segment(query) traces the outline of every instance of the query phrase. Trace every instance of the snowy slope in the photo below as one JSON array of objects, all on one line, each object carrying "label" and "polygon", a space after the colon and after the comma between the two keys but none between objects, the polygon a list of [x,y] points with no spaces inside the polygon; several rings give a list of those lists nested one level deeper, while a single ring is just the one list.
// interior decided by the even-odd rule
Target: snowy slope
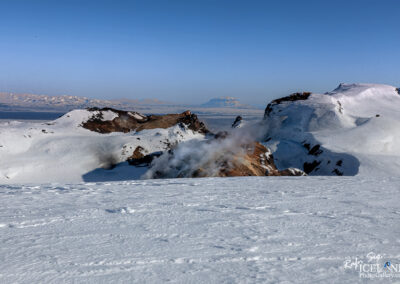
[{"label": "snowy slope", "polygon": [[272,102],[266,110],[263,127],[269,130],[264,140],[266,145],[272,148],[278,167],[297,167],[303,169],[305,162],[313,169],[310,174],[323,175],[341,174],[348,175],[360,174],[365,175],[400,175],[400,96],[398,90],[392,86],[372,84],[341,84],[338,88],[331,92],[324,94],[312,94],[308,96],[304,93],[299,95],[297,99]]},{"label": "snowy slope", "polygon": [[[125,161],[139,145],[149,153],[167,150],[167,145],[192,139],[204,139],[203,135],[178,125],[169,128],[145,130],[139,132],[102,134],[82,128],[81,124],[97,113],[95,111],[75,110],[52,122],[45,123],[9,122],[0,124],[0,183],[31,182],[78,182],[83,180],[87,173],[89,180],[106,177],[101,170],[93,171],[99,168],[106,168]],[[117,172],[112,170],[105,175],[112,180],[119,179],[121,175],[132,179],[138,178],[144,173],[143,169],[121,165],[123,169]],[[111,111],[102,111],[103,120],[113,120],[117,114]]]},{"label": "snowy slope", "polygon": [[[366,261],[366,255],[372,253],[384,257],[378,261],[381,268],[385,260],[400,264],[399,235],[399,178],[325,177],[275,177],[251,177],[247,178],[224,178],[147,180],[112,183],[95,183],[0,186],[0,283],[161,283],[169,281],[173,283],[365,283],[354,269],[345,269],[344,262],[348,259]],[[383,279],[382,283],[388,283],[389,279]]]}]

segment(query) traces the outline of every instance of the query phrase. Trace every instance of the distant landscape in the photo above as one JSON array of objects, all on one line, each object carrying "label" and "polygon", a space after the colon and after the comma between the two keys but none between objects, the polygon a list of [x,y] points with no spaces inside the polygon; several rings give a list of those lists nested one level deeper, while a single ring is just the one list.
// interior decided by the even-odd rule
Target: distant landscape
[{"label": "distant landscape", "polygon": [[167,102],[156,99],[145,99],[141,100],[131,99],[116,99],[108,100],[66,95],[60,96],[55,96],[32,94],[20,94],[0,92],[0,112],[7,112],[27,111],[34,112],[53,112],[64,113],[74,109],[84,109],[90,107],[97,107],[101,108],[106,107],[124,110],[130,110],[139,111],[145,113],[168,113],[179,112],[190,109],[198,113],[203,113],[234,114],[241,113],[244,109],[246,113],[256,114],[261,113],[265,106],[252,106],[241,103],[237,98],[231,97],[224,97],[214,98],[202,104],[184,104]]},{"label": "distant landscape", "polygon": [[106,107],[115,109],[140,112],[144,114],[157,114],[180,113],[190,110],[198,115],[207,125],[211,130],[216,131],[229,129],[235,118],[239,115],[249,121],[261,120],[264,112],[264,105],[259,107],[242,104],[238,99],[231,97],[224,97],[214,98],[202,104],[195,105],[175,104],[154,99],[137,100],[131,99],[105,100],[74,96],[52,96],[32,94],[19,94],[0,92],[0,121],[17,120],[40,121],[47,121],[56,119],[68,112],[75,109],[84,109],[94,107],[102,108]]}]

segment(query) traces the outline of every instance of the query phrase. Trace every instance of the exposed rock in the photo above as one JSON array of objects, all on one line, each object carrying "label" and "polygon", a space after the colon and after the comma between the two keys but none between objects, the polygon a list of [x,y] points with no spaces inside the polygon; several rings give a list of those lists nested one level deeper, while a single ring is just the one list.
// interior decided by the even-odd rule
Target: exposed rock
[{"label": "exposed rock", "polygon": [[[150,154],[144,155],[141,152],[140,154],[142,155],[135,155],[135,153],[129,158],[127,160],[130,165],[137,166],[149,166],[153,160],[153,159],[162,155],[162,152],[155,152]],[[140,145],[138,148],[140,147],[141,149]]]},{"label": "exposed rock", "polygon": [[232,125],[232,128],[240,128],[242,124],[242,118],[241,116],[237,116],[235,120]]},{"label": "exposed rock", "polygon": [[316,145],[310,149],[308,154],[311,155],[317,156],[321,154],[323,152],[320,148],[320,145],[318,144]]},{"label": "exposed rock", "polygon": [[137,160],[138,159],[142,159],[145,155],[146,153],[144,148],[140,146],[137,146],[133,153],[128,159],[128,160],[131,159]]},{"label": "exposed rock", "polygon": [[[88,110],[93,112],[93,116],[88,120],[82,124],[82,127],[97,132],[102,133],[121,132],[140,131],[145,129],[168,128],[178,124],[185,124],[190,129],[204,134],[209,132],[203,123],[198,119],[196,115],[191,113],[190,111],[186,111],[180,114],[154,115],[146,116],[136,112],[123,111],[110,108],[104,108],[100,109],[96,108],[89,108]],[[111,120],[107,120],[103,118],[103,112],[110,111],[116,114],[116,117]]]},{"label": "exposed rock", "polygon": [[397,93],[400,95],[400,88],[396,88]]},{"label": "exposed rock", "polygon": [[311,173],[312,171],[316,169],[316,167],[322,162],[314,160],[313,162],[309,163],[310,162],[305,162],[303,165],[304,172],[307,174]]},{"label": "exposed rock", "polygon": [[333,173],[334,173],[339,176],[343,176],[343,172],[342,172],[335,168],[332,172]]},{"label": "exposed rock", "polygon": [[245,150],[245,154],[236,156],[230,161],[224,163],[225,167],[221,167],[220,171],[219,176],[223,177],[246,176],[298,176],[305,175],[303,171],[296,169],[287,169],[279,171],[276,166],[272,155],[269,149],[257,142],[254,142],[248,145],[241,145]]},{"label": "exposed rock", "polygon": [[291,102],[301,100],[307,100],[308,98],[311,94],[311,92],[297,92],[285,97],[280,98],[272,101],[272,102],[268,104],[265,110],[264,117],[270,116],[269,115],[272,110],[274,105],[280,104],[283,102],[289,101]]}]

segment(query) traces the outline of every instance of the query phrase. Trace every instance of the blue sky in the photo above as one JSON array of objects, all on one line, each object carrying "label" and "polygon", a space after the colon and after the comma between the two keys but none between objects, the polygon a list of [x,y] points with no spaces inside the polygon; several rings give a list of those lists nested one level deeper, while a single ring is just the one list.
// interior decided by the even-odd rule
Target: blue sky
[{"label": "blue sky", "polygon": [[101,98],[155,98],[173,102],[200,103],[217,96],[236,96],[244,102],[265,105],[269,100],[295,91],[308,90],[315,92],[325,92],[333,89],[341,82],[366,82],[383,83],[400,86],[399,68],[400,64],[400,1],[378,0],[291,1],[287,0],[266,1],[218,1],[204,0],[192,1],[154,0],[132,1],[44,1],[0,0],[0,91],[35,93],[53,95],[65,94]]}]

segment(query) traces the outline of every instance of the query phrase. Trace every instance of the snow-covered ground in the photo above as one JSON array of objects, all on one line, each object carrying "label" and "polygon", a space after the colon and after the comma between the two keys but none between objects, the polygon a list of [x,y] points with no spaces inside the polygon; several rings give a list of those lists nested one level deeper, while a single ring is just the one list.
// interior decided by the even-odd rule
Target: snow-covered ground
[{"label": "snow-covered ground", "polygon": [[159,180],[144,180],[110,183],[94,183],[0,186],[0,283],[160,283],[168,281],[182,283],[353,283],[364,282],[355,269],[345,266],[345,262],[380,255],[379,262],[391,261],[392,265],[400,262],[400,237],[399,178],[369,178],[359,177],[268,177],[183,179]]}]

